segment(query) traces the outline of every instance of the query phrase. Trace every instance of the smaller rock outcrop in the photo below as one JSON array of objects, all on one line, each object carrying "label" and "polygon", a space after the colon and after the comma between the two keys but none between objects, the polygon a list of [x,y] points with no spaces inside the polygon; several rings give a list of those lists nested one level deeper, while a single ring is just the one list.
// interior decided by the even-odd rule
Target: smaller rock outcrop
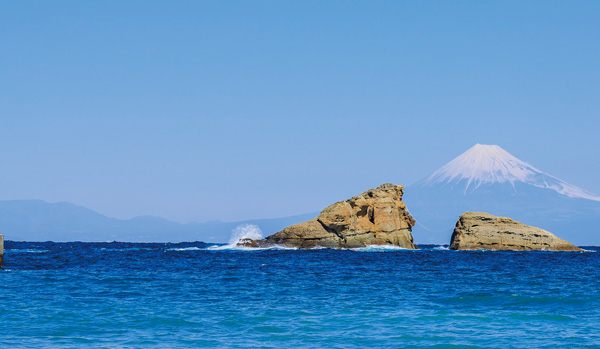
[{"label": "smaller rock outcrop", "polygon": [[529,226],[505,217],[498,217],[487,213],[479,212],[465,212],[458,220],[451,238],[450,249],[455,250],[478,250],[482,249],[493,250],[514,250],[523,251],[536,250],[559,251],[581,251],[583,250],[545,230],[535,227]]},{"label": "smaller rock outcrop", "polygon": [[0,269],[3,269],[4,251],[4,238],[2,234],[0,234]]},{"label": "smaller rock outcrop", "polygon": [[315,219],[290,226],[279,232],[266,238],[267,242],[290,247],[303,248],[325,247],[330,248],[351,248],[364,247],[368,245],[393,245],[409,249],[417,249],[411,234],[411,228],[416,223],[409,213],[402,199],[403,193],[403,186],[387,183],[345,201],[335,203],[324,209]]},{"label": "smaller rock outcrop", "polygon": [[265,240],[255,240],[248,238],[244,238],[239,240],[236,244],[236,246],[240,247],[259,248],[266,248],[271,247],[274,245],[272,243],[268,242]]},{"label": "smaller rock outcrop", "polygon": [[236,246],[241,247],[252,247],[257,248],[259,247],[258,243],[254,240],[249,238],[242,238],[244,239],[240,239],[236,245]]}]

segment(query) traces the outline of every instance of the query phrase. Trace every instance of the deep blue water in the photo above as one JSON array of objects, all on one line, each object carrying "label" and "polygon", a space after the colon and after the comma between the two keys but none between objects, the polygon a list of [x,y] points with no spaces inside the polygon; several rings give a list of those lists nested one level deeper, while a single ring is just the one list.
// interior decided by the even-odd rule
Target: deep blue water
[{"label": "deep blue water", "polygon": [[530,252],[450,251],[430,246],[418,251],[398,250],[266,250],[250,251],[205,249],[210,245],[199,243],[171,244],[105,243],[28,243],[7,241],[4,270],[0,272],[1,291],[0,302],[0,347],[134,347],[364,347],[511,348],[600,347],[600,252]]}]

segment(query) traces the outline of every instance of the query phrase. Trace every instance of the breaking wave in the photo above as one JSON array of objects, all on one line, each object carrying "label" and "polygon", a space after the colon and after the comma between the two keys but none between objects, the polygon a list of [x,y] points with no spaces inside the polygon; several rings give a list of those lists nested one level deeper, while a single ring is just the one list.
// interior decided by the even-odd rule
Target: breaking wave
[{"label": "breaking wave", "polygon": [[251,224],[242,224],[233,229],[228,244],[224,245],[214,245],[207,248],[207,250],[231,250],[254,251],[258,250],[279,249],[297,249],[293,248],[278,246],[273,246],[257,248],[253,247],[247,247],[237,246],[237,244],[240,240],[248,238],[248,239],[257,240],[263,239],[263,234],[261,230],[257,225]]},{"label": "breaking wave", "polygon": [[233,229],[231,236],[229,240],[228,245],[235,245],[242,239],[248,238],[254,240],[259,240],[263,238],[263,234],[261,230],[257,225],[251,224],[242,224]]},{"label": "breaking wave", "polygon": [[167,249],[170,251],[197,251],[204,250],[204,249],[196,247],[187,247],[183,248],[173,248]]},{"label": "breaking wave", "polygon": [[367,246],[359,248],[353,248],[349,249],[349,250],[361,252],[379,252],[396,251],[403,250],[412,251],[416,251],[414,250],[401,247],[393,245],[367,245]]},{"label": "breaking wave", "polygon": [[10,253],[41,253],[50,252],[49,250],[31,249],[6,249],[5,252]]}]

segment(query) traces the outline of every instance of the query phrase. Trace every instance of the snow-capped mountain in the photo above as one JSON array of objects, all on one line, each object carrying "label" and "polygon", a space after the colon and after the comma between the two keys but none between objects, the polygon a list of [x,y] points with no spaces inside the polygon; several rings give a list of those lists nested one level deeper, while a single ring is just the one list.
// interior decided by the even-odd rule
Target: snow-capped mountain
[{"label": "snow-capped mountain", "polygon": [[417,243],[448,243],[451,232],[458,217],[466,211],[482,211],[502,216],[507,216],[527,224],[537,226],[550,231],[569,241],[579,244],[596,245],[600,244],[600,197],[574,185],[570,184],[540,170],[512,155],[497,145],[487,145],[477,144],[424,179],[406,188],[404,198],[411,213],[418,222],[412,233]]},{"label": "snow-capped mountain", "polygon": [[510,183],[515,189],[515,181],[541,188],[551,189],[560,194],[575,198],[582,198],[591,200],[600,201],[600,197],[545,173],[525,162],[515,157],[497,145],[487,145],[477,144],[436,171],[424,181],[423,185],[432,186],[439,184],[453,184],[458,188],[464,185],[464,193],[472,192],[483,184]]}]

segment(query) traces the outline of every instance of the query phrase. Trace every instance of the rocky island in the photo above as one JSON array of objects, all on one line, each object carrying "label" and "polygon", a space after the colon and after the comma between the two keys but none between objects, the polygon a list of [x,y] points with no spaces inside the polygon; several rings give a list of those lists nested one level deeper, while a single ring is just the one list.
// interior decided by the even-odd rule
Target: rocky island
[{"label": "rocky island", "polygon": [[505,217],[498,217],[487,213],[479,212],[467,212],[459,217],[451,238],[450,249],[455,250],[478,250],[482,249],[493,250],[512,250],[525,251],[536,250],[559,251],[583,251],[583,250],[545,230],[538,228],[529,226]]},{"label": "rocky island", "polygon": [[303,249],[316,247],[337,248],[358,248],[370,245],[392,245],[409,249],[419,248],[414,244],[411,229],[415,222],[402,199],[404,186],[387,183],[344,201],[333,204],[324,209],[315,219],[290,226],[279,232],[268,237],[264,240],[255,241],[248,239],[239,242],[238,246],[253,247],[260,247],[270,245],[278,245]]}]

